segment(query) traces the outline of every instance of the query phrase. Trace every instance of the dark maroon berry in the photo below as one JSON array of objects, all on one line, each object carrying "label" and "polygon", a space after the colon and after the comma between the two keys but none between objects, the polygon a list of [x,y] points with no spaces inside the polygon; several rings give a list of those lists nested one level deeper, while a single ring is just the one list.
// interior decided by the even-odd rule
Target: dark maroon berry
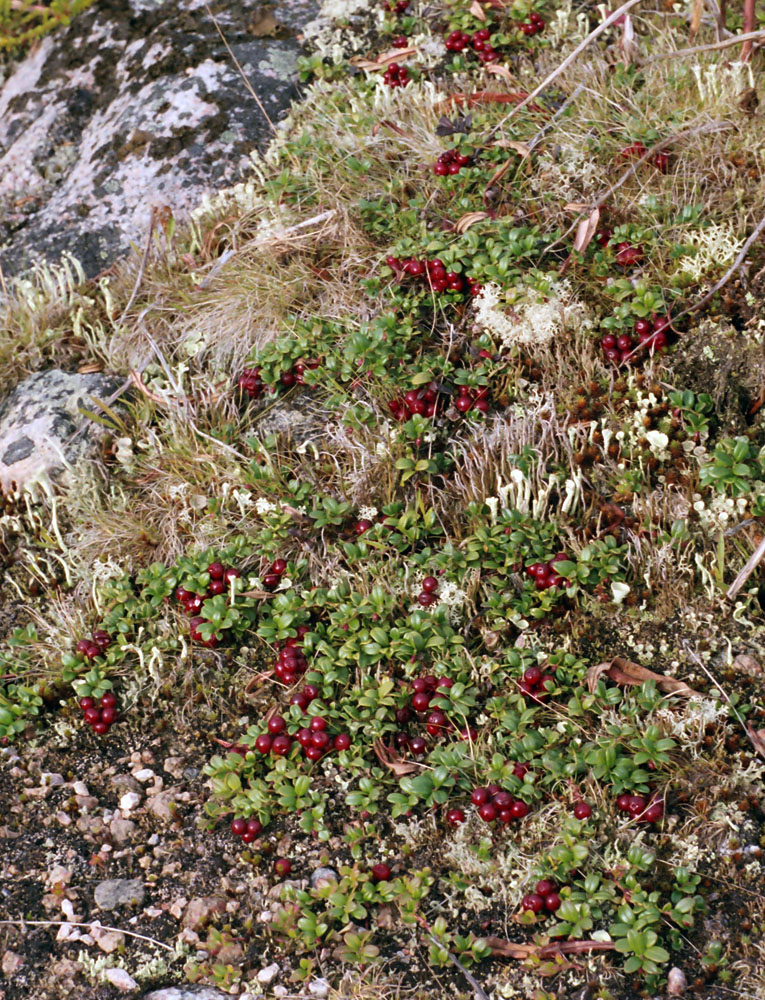
[{"label": "dark maroon berry", "polygon": [[543,897],[551,893],[555,892],[557,888],[556,883],[548,879],[537,881],[536,888],[536,893]]},{"label": "dark maroon berry", "polygon": [[274,864],[274,869],[277,875],[281,877],[286,877],[291,873],[292,867],[291,863],[288,859],[280,858]]},{"label": "dark maroon berry", "polygon": [[492,822],[497,818],[498,812],[495,806],[490,802],[486,802],[477,810],[482,820],[488,823]]},{"label": "dark maroon berry", "polygon": [[522,909],[535,913],[539,913],[544,907],[544,900],[542,896],[536,893],[531,893],[523,897],[522,904]]},{"label": "dark maroon berry", "polygon": [[378,863],[372,867],[371,872],[373,877],[376,882],[387,881],[391,878],[391,869],[386,863]]},{"label": "dark maroon berry", "polygon": [[409,748],[412,754],[419,756],[426,754],[427,745],[425,739],[421,737],[413,737],[409,743]]},{"label": "dark maroon berry", "polygon": [[438,580],[432,576],[426,576],[422,582],[422,589],[425,593],[432,594],[436,592],[438,588]]},{"label": "dark maroon berry", "polygon": [[561,905],[561,896],[556,892],[551,892],[544,897],[544,907],[549,912],[557,911]]},{"label": "dark maroon berry", "polygon": [[272,748],[273,740],[272,736],[267,733],[258,735],[255,742],[255,747],[258,752],[262,754],[266,754],[270,752]]},{"label": "dark maroon berry", "polygon": [[117,699],[116,695],[112,692],[106,692],[101,698],[99,703],[101,708],[114,707],[117,703]]},{"label": "dark maroon berry", "polygon": [[446,814],[446,820],[449,825],[456,826],[462,824],[465,820],[465,814],[462,809],[456,808],[451,808]]},{"label": "dark maroon berry", "polygon": [[206,569],[212,580],[222,580],[225,572],[224,566],[219,562],[212,562]]},{"label": "dark maroon berry", "polygon": [[339,751],[343,751],[349,749],[351,745],[351,737],[347,734],[341,733],[334,737],[334,748]]},{"label": "dark maroon berry", "polygon": [[250,818],[246,824],[246,832],[251,835],[253,839],[260,835],[263,828],[261,822],[256,818]]},{"label": "dark maroon berry", "polygon": [[95,722],[92,727],[94,732],[98,735],[105,735],[108,733],[110,726],[109,724],[103,721]]},{"label": "dark maroon berry", "polygon": [[590,805],[583,801],[579,801],[574,804],[573,811],[575,818],[582,820],[590,817],[592,812]]},{"label": "dark maroon berry", "polygon": [[101,710],[101,721],[109,725],[113,724],[117,718],[117,709],[113,706],[107,706]]},{"label": "dark maroon berry", "polygon": [[79,702],[79,706],[83,712],[87,710],[95,707],[95,700],[91,697],[87,696],[82,698]]},{"label": "dark maroon berry", "polygon": [[247,821],[243,818],[235,818],[231,823],[231,831],[235,836],[240,837],[247,829]]}]

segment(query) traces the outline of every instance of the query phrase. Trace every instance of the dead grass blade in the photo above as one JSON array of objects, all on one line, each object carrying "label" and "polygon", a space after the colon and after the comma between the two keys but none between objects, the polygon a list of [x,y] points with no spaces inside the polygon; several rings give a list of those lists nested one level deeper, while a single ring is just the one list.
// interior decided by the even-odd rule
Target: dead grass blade
[{"label": "dead grass blade", "polygon": [[488,63],[485,68],[488,72],[505,80],[509,83],[513,83],[513,77],[508,68],[502,64],[496,63]]},{"label": "dead grass blade", "polygon": [[488,212],[469,212],[462,216],[454,225],[454,232],[461,234],[467,232],[469,228],[477,223],[491,217]]},{"label": "dead grass blade", "polygon": [[485,13],[478,0],[474,0],[470,7],[470,13],[482,22],[486,22],[486,17]]},{"label": "dead grass blade", "polygon": [[401,777],[414,772],[418,770],[418,765],[413,762],[404,762],[397,753],[386,746],[381,739],[377,739],[373,745],[373,749],[379,761],[397,777]]},{"label": "dead grass blade", "polygon": [[363,57],[355,57],[348,61],[358,69],[375,70],[383,68],[390,63],[399,61],[407,57],[417,54],[418,50],[415,46],[402,49],[395,49],[389,50],[379,55],[376,60],[370,60]]},{"label": "dead grass blade", "polygon": [[615,657],[610,661],[598,664],[589,668],[586,675],[588,689],[593,693],[600,678],[604,675],[616,683],[623,686],[637,686],[649,680],[654,680],[660,690],[672,694],[677,694],[687,697],[698,696],[699,694],[682,681],[659,674],[623,657]]},{"label": "dead grass blade", "polygon": [[485,938],[487,945],[492,949],[492,954],[498,957],[508,957],[520,960],[524,960],[533,957],[542,959],[573,954],[582,954],[597,951],[614,950],[614,943],[585,940],[565,942],[552,942],[545,945],[515,943],[496,937],[490,936]]},{"label": "dead grass blade", "polygon": [[[476,91],[471,94],[458,92],[451,95],[436,106],[437,110],[445,109],[451,103],[469,107],[480,104],[490,103],[503,104],[514,104],[519,105],[525,102],[529,95],[523,91],[510,92],[506,93],[489,91]],[[530,109],[538,111],[543,110],[537,105],[532,105]]]}]

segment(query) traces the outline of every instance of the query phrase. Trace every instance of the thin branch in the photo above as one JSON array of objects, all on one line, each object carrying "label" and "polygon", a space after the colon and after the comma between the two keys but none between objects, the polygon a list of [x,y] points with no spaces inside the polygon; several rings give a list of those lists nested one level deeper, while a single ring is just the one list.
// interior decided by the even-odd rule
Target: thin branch
[{"label": "thin branch", "polygon": [[534,100],[537,96],[566,70],[590,44],[625,13],[638,4],[642,0],[628,0],[612,13],[579,44],[544,80],[535,90],[530,93],[509,112],[499,123],[492,132],[495,132],[513,117],[516,113]]},{"label": "thin branch", "polygon": [[749,728],[741,715],[725,691],[708,669],[701,658],[691,647],[687,640],[683,640],[683,644],[689,656],[704,672],[717,688],[744,730],[755,751],[759,753],[758,749],[752,738]]},{"label": "thin branch", "polygon": [[153,205],[151,212],[149,226],[145,245],[136,279],[127,304],[124,309],[120,318],[118,326],[123,322],[137,295],[143,279],[151,247],[152,238],[156,223],[157,213],[157,208]]},{"label": "thin branch", "polygon": [[643,64],[648,64],[656,61],[718,50],[755,40],[765,38],[765,30],[758,30],[739,35],[713,43],[672,51],[656,54],[645,60]]},{"label": "thin branch", "polygon": [[69,926],[86,928],[91,931],[95,929],[110,932],[117,932],[156,945],[174,953],[176,949],[162,942],[147,936],[121,928],[103,925],[99,923],[90,923],[70,921],[38,920],[11,920],[5,919],[0,921],[0,926],[16,926],[22,929],[27,926],[51,927],[56,926]]},{"label": "thin branch", "polygon": [[276,131],[274,124],[268,114],[261,100],[253,88],[237,58],[233,52],[219,25],[219,24],[208,3],[205,3],[205,7],[221,39],[245,84],[247,89],[258,105],[261,111],[272,131]]},{"label": "thin branch", "polygon": [[578,84],[576,88],[557,110],[551,118],[536,134],[527,145],[530,152],[534,149],[557,120],[576,99],[584,88],[584,84]]},{"label": "thin branch", "polygon": [[765,538],[763,538],[756,550],[739,573],[725,594],[728,599],[733,600],[765,557]]},{"label": "thin branch", "polygon": [[765,215],[747,239],[733,264],[718,282],[698,301],[673,317],[673,322],[684,316],[701,308],[708,303],[721,288],[729,281],[744,262],[752,245],[765,229]]}]

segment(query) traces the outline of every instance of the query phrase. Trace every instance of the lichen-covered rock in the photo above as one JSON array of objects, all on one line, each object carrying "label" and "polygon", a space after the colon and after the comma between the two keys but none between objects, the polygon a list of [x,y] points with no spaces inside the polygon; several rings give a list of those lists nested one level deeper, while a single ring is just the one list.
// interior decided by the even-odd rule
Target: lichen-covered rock
[{"label": "lichen-covered rock", "polygon": [[57,369],[35,373],[18,385],[0,405],[0,492],[9,493],[20,490],[39,480],[54,477],[86,460],[93,455],[104,432],[104,426],[86,416],[83,412],[98,413],[98,405],[94,400],[107,402],[120,387],[123,380],[106,375],[67,373]]},{"label": "lichen-covered rock", "polygon": [[113,910],[126,905],[132,905],[139,906],[143,901],[146,892],[140,879],[110,879],[102,882],[97,885],[94,892],[94,900],[101,910]]},{"label": "lichen-covered rock", "polygon": [[265,143],[272,131],[265,115],[276,122],[295,95],[296,63],[301,46],[296,32],[316,13],[316,0],[282,0],[273,8],[256,0],[225,1],[214,8],[219,26],[259,100],[252,97],[202,0],[131,1],[103,0],[52,34],[11,68],[0,90],[0,265],[6,274],[17,273],[36,260],[57,260],[64,251],[73,253],[90,276],[105,268],[117,253],[145,240],[152,207],[166,205],[178,219],[197,206],[203,196],[240,179],[250,152]]}]

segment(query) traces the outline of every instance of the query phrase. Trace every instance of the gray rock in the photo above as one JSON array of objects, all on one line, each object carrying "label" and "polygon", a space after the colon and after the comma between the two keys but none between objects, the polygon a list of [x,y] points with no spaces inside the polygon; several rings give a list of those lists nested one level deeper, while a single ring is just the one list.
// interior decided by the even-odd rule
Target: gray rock
[{"label": "gray rock", "polygon": [[141,905],[145,896],[145,891],[141,879],[112,879],[103,881],[96,886],[94,896],[96,904],[103,910],[113,910],[126,905]]},{"label": "gray rock", "polygon": [[321,887],[338,881],[338,874],[333,868],[327,867],[320,867],[312,872],[310,880],[313,888]]},{"label": "gray rock", "polygon": [[[122,384],[121,379],[100,374],[77,374],[53,369],[32,375],[17,386],[0,404],[0,492],[19,490],[41,478],[56,477],[93,457],[104,431],[102,425],[84,416],[82,409],[97,413],[99,408],[93,399],[107,401]],[[85,426],[81,433],[77,433],[84,420]]]},{"label": "gray rock", "polygon": [[98,273],[133,242],[144,244],[153,206],[167,206],[178,219],[196,207],[204,196],[242,178],[252,150],[264,146],[272,131],[264,113],[277,122],[296,93],[296,62],[302,47],[297,34],[319,8],[316,0],[280,0],[274,7],[257,0],[223,0],[214,7],[219,26],[259,100],[251,96],[203,3],[198,0],[103,0],[51,34],[14,65],[0,89],[0,265],[6,274],[18,273],[37,260],[56,260],[67,251],[80,261],[89,276]]},{"label": "gray rock", "polygon": [[215,988],[206,986],[199,987],[189,986],[169,987],[156,990],[144,995],[140,1000],[231,1000],[230,994],[225,994]]}]

